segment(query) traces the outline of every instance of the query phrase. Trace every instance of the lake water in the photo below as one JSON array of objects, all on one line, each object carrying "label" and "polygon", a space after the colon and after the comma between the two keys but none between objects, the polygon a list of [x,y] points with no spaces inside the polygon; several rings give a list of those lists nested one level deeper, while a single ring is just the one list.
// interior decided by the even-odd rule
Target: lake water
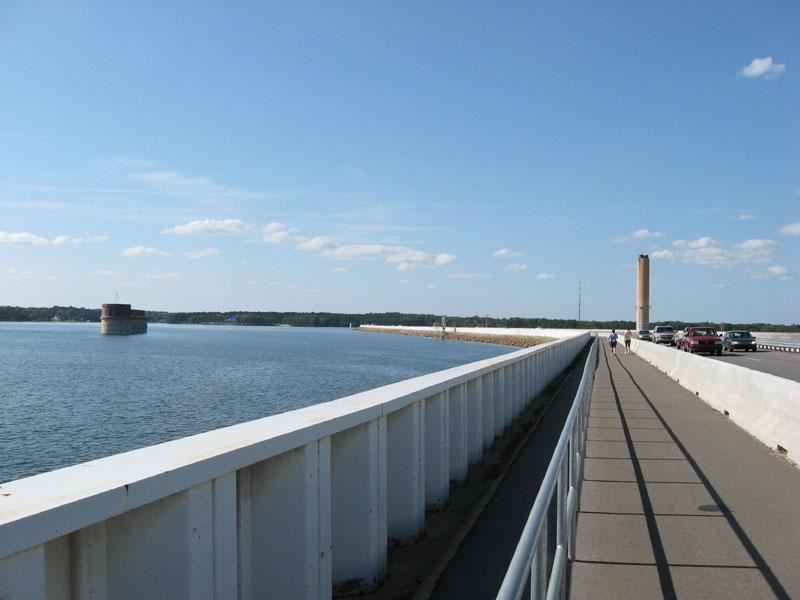
[{"label": "lake water", "polygon": [[339,398],[386,384],[517,350],[504,346],[322,328],[238,327],[175,325],[151,325],[146,336],[100,336],[98,324],[0,323],[0,483],[125,451]]}]

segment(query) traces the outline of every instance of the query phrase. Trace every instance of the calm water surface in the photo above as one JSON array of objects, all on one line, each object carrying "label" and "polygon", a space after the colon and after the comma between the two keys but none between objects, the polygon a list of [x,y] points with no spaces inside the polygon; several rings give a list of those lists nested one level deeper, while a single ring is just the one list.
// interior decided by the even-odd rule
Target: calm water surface
[{"label": "calm water surface", "polygon": [[346,329],[151,325],[146,335],[120,337],[99,335],[99,324],[0,323],[0,483],[53,469],[330,400],[411,377],[502,354],[516,349],[503,346],[351,331]]}]

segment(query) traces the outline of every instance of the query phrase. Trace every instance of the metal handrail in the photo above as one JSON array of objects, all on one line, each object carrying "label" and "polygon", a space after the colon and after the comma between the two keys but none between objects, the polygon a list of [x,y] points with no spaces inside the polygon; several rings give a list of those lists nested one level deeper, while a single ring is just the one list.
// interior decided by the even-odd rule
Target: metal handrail
[{"label": "metal handrail", "polygon": [[[575,537],[575,522],[578,505],[588,422],[589,399],[594,379],[594,366],[598,346],[596,338],[592,344],[573,403],[541,485],[496,599],[509,600],[519,600],[522,596],[530,574],[531,599],[549,599],[563,598],[566,561],[574,557]],[[553,498],[557,491],[557,514],[555,528],[555,548],[548,548],[548,518]],[[548,563],[552,564],[549,579],[546,571]]]}]

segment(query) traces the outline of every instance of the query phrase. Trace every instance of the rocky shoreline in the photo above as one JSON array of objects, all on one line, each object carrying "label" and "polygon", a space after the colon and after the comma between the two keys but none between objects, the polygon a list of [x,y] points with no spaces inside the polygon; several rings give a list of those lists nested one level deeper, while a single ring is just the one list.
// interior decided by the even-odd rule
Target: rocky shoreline
[{"label": "rocky shoreline", "polygon": [[[447,331],[444,336],[444,340],[451,340],[497,344],[524,348],[531,347],[552,341],[556,338],[547,337],[506,335],[500,335],[465,333]],[[425,331],[405,329],[385,328],[375,328],[371,327],[368,329],[357,328],[355,331],[383,333],[423,337],[438,338],[442,337],[441,333],[437,331]]]}]

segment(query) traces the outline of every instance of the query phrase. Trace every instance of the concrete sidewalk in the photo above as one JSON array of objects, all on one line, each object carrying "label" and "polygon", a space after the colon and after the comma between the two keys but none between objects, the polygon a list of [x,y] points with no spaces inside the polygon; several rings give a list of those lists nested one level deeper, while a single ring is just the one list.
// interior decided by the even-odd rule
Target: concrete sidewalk
[{"label": "concrete sidewalk", "polygon": [[723,599],[800,598],[800,471],[683,388],[634,355],[611,355],[603,343],[593,392],[581,504],[578,519],[576,557],[570,568],[570,594],[572,598],[642,599],[651,598],[718,598]]}]

